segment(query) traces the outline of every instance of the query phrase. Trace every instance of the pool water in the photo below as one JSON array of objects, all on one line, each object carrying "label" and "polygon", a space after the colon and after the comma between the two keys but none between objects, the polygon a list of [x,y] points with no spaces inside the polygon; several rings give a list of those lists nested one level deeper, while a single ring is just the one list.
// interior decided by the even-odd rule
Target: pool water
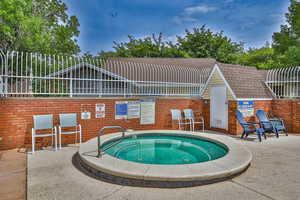
[{"label": "pool water", "polygon": [[144,134],[142,135],[135,135],[121,139],[109,141],[103,144],[101,148],[108,154],[114,157],[125,160],[135,162],[147,164],[160,164],[164,165],[179,164],[188,164],[204,162],[217,159],[227,155],[228,149],[222,145],[209,141],[198,138],[174,135],[156,134]]}]

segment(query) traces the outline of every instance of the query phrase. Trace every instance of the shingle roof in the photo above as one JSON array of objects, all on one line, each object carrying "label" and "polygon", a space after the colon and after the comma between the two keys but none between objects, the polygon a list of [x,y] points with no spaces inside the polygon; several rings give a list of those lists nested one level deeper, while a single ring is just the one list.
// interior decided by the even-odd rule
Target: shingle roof
[{"label": "shingle roof", "polygon": [[[210,72],[213,68],[216,62],[214,59],[196,58],[188,59],[190,58],[111,58],[107,60],[105,65],[105,69],[119,75],[124,77],[130,80],[139,81],[148,81],[167,82],[190,83],[205,83],[208,77]],[[137,74],[136,71],[143,72]]]},{"label": "shingle roof", "polygon": [[254,67],[245,66],[228,64],[218,63],[217,63],[224,76],[237,98],[272,98],[272,96],[270,92],[264,83],[266,75],[267,70],[258,70]]},{"label": "shingle roof", "polygon": [[110,58],[109,60],[119,61],[126,62],[142,63],[158,65],[170,65],[180,67],[184,66],[185,67],[190,67],[194,68],[203,67],[207,67],[212,68],[216,62],[216,60],[211,58]]},{"label": "shingle roof", "polygon": [[[258,70],[254,67],[220,63],[213,59],[197,58],[110,58],[105,62],[101,63],[102,70],[111,76],[118,77],[122,77],[119,79],[126,79],[136,81],[176,82],[179,83],[205,83],[215,64],[217,64],[237,98],[272,98],[272,95],[264,83],[267,71],[263,70]],[[50,75],[54,76],[60,73],[65,73],[68,71],[77,69],[79,67],[88,67],[92,69],[99,69],[96,66],[84,63],[79,64]]]}]

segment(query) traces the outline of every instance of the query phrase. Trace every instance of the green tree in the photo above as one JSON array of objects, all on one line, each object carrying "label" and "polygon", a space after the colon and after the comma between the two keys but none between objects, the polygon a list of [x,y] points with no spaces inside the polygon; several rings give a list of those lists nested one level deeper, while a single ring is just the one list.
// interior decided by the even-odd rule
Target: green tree
[{"label": "green tree", "polygon": [[137,39],[133,36],[129,35],[128,37],[129,41],[127,42],[123,42],[119,43],[115,42],[113,47],[115,51],[109,51],[107,52],[103,51],[99,53],[100,57],[104,58],[113,57],[184,57],[184,53],[179,50],[178,47],[170,42],[165,41],[164,42],[162,33],[160,33],[157,37],[154,33],[150,38],[149,36],[141,39]]},{"label": "green tree", "polygon": [[270,45],[265,45],[264,47],[258,48],[251,48],[242,54],[238,56],[237,57],[237,63],[242,65],[251,66],[255,66],[258,68],[262,69],[266,69],[274,67],[274,58],[275,60],[274,49],[270,47],[268,46]]},{"label": "green tree", "polygon": [[214,58],[220,62],[231,63],[236,61],[236,54],[241,54],[243,50],[243,43],[238,43],[232,42],[230,38],[223,36],[223,32],[215,33],[205,28],[205,25],[200,28],[193,29],[193,32],[186,30],[186,35],[182,37],[177,36],[177,42],[173,43],[169,41],[164,41],[161,33],[156,37],[153,33],[152,37],[146,37],[141,39],[137,39],[132,36],[128,36],[130,41],[126,42],[118,43],[114,42],[114,47],[115,51],[111,51],[105,52],[103,51],[99,53],[100,57],[104,58],[111,57],[167,57],[176,58],[180,57],[189,58]]},{"label": "green tree", "polygon": [[78,29],[79,25],[78,19],[74,16],[68,16],[66,12],[68,7],[60,0],[0,0],[0,48],[5,51],[10,50],[27,51],[45,53],[53,53],[76,54],[80,52],[80,49],[77,43],[76,37],[80,34]]},{"label": "green tree", "polygon": [[179,49],[187,53],[188,57],[199,58],[214,58],[218,61],[226,63],[232,63],[236,61],[236,55],[243,53],[243,43],[238,43],[234,42],[229,38],[223,35],[223,31],[214,33],[204,25],[200,28],[194,28],[192,32],[186,30],[185,36],[181,37],[177,37]]},{"label": "green tree", "polygon": [[300,51],[300,2],[297,0],[290,0],[290,5],[288,11],[285,16],[286,16],[286,20],[287,24],[281,25],[281,29],[280,32],[277,32],[273,34],[273,47],[275,51],[277,62],[283,65],[284,66],[293,66],[300,65],[299,53]]}]

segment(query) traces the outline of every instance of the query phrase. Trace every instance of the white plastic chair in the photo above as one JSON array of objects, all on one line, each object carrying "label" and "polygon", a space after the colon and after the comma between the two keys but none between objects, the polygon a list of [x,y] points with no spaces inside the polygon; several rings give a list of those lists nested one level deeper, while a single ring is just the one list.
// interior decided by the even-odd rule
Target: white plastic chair
[{"label": "white plastic chair", "polygon": [[[70,113],[68,114],[59,114],[60,125],[59,126],[59,147],[61,150],[62,140],[62,135],[75,134],[75,144],[77,141],[77,135],[79,132],[79,142],[81,145],[82,139],[82,132],[81,125],[77,123],[77,114],[75,113]],[[76,127],[76,130],[74,131],[67,131],[63,132],[62,129],[65,128],[73,128],[71,127]]]},{"label": "white plastic chair", "polygon": [[[40,137],[47,137],[52,136],[52,147],[53,145],[53,138],[54,136],[55,144],[55,150],[57,150],[57,130],[55,126],[53,126],[53,115],[34,115],[33,118],[32,138],[32,153],[34,153],[35,149],[35,138]],[[50,130],[51,128],[51,132],[46,133],[42,133],[38,134],[36,132],[40,130]]]},{"label": "white plastic chair", "polygon": [[171,109],[172,120],[176,120],[179,127],[179,130],[181,130],[181,125],[185,125],[190,123],[183,122],[182,119],[181,111],[178,109]]},{"label": "white plastic chair", "polygon": [[200,120],[201,121],[195,121],[195,117],[192,109],[184,109],[184,119],[189,121],[190,127],[190,131],[191,129],[194,133],[195,129],[195,124],[202,124],[202,130],[204,133],[204,119],[201,115]]}]

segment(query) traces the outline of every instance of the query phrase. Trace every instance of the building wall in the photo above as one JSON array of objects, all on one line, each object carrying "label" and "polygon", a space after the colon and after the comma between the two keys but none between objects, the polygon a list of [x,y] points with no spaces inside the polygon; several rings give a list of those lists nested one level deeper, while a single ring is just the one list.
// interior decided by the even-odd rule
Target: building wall
[{"label": "building wall", "polygon": [[[210,99],[210,91],[213,86],[225,86],[225,83],[221,77],[220,73],[216,70],[215,70],[208,84],[206,89],[205,90],[203,94],[203,99]],[[233,96],[228,87],[227,88],[227,100],[234,100]]]},{"label": "building wall", "polygon": [[273,100],[272,105],[272,111],[274,114],[275,115],[281,118],[285,121],[285,125],[288,131],[294,133],[300,133],[300,101],[298,100]]},{"label": "building wall", "polygon": [[[171,118],[170,109],[181,109],[192,108],[197,116],[202,115],[205,121],[205,129],[213,130],[234,135],[241,135],[242,129],[236,119],[235,114],[237,107],[237,101],[231,100],[228,103],[228,131],[220,129],[210,129],[210,100],[192,99],[186,98],[156,98],[156,119],[154,125],[140,125],[139,119],[131,119],[127,121],[121,120],[115,120],[115,101],[138,100],[133,98],[123,99],[125,98],[112,98],[93,99],[71,98],[8,98],[6,99],[0,99],[0,137],[3,139],[0,142],[0,150],[21,147],[31,148],[31,142],[32,115],[40,114],[54,114],[54,123],[58,125],[58,114],[63,113],[77,113],[79,122],[82,126],[83,130],[83,142],[96,136],[101,127],[111,125],[120,125],[128,128],[137,130],[156,129],[177,129],[178,125]],[[300,100],[266,100],[264,101],[254,101],[254,110],[263,109],[267,112],[271,112],[284,120],[289,133],[300,133]],[[105,103],[106,109],[105,118],[95,119],[95,103]],[[38,147],[51,145],[51,138],[37,138],[36,146]],[[80,120],[80,112],[84,110],[90,111],[92,116],[91,120]],[[68,136],[64,135],[63,140],[64,144],[74,143],[74,136]],[[246,118],[246,121],[258,121],[255,116]]]},{"label": "building wall", "polygon": [[[31,139],[32,117],[33,115],[44,114],[54,114],[54,124],[58,125],[58,114],[65,113],[77,113],[79,122],[82,126],[83,130],[83,142],[96,136],[101,127],[111,125],[119,125],[136,130],[151,129],[176,129],[177,127],[175,123],[171,119],[170,109],[179,109],[192,108],[196,114],[202,114],[202,100],[198,99],[190,99],[160,98],[156,99],[156,120],[154,125],[140,125],[139,119],[131,119],[127,122],[123,120],[115,120],[115,101],[134,100],[138,99],[126,99],[122,98],[118,99],[101,99],[59,98],[10,98],[6,99],[0,99],[0,137],[2,137],[2,141],[0,143],[0,150],[21,147],[31,148]],[[106,107],[106,117],[101,119],[95,119],[95,103],[105,103]],[[36,147],[51,145],[51,139],[50,138],[37,138]],[[80,120],[80,113],[83,109],[90,111],[92,118],[88,120]],[[74,135],[66,135],[63,138],[63,144],[74,143]]]}]

